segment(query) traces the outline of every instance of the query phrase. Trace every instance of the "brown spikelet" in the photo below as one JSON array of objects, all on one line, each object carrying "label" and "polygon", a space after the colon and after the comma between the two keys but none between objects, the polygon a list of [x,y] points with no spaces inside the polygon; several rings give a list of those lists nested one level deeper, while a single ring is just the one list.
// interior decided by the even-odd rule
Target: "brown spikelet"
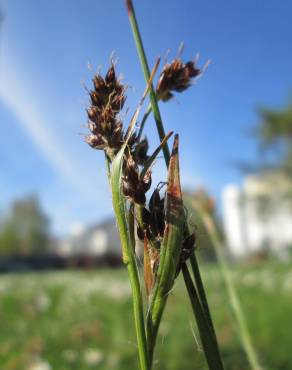
[{"label": "brown spikelet", "polygon": [[152,237],[157,239],[162,239],[164,231],[165,225],[165,211],[164,209],[165,199],[164,197],[160,198],[159,190],[156,188],[153,192],[153,193],[149,201],[150,218],[149,223],[150,230]]},{"label": "brown spikelet", "polygon": [[140,175],[138,165],[130,155],[125,163],[123,175],[122,180],[122,186],[124,195],[129,198],[135,203],[140,205],[144,205],[146,201],[146,192],[150,189],[151,185],[151,171],[147,171],[145,175],[143,176]]},{"label": "brown spikelet", "polygon": [[122,145],[124,141],[123,127],[122,123],[118,117],[118,114],[123,107],[126,99],[125,92],[125,88],[119,81],[116,76],[115,67],[112,63],[104,78],[99,74],[95,75],[93,79],[93,85],[94,89],[89,93],[91,102],[91,106],[87,109],[88,121],[88,127],[91,134],[86,137],[87,142],[92,148],[105,150],[110,157],[118,151]]},{"label": "brown spikelet", "polygon": [[147,138],[145,138],[140,141],[135,143],[132,147],[132,154],[137,164],[141,165],[145,164],[145,163],[149,157],[147,154],[149,146]]},{"label": "brown spikelet", "polygon": [[158,99],[165,101],[170,100],[173,96],[173,92],[181,92],[187,89],[191,85],[192,79],[200,75],[202,71],[196,67],[194,61],[190,61],[184,64],[180,59],[175,59],[169,64],[165,65],[159,79],[156,90]]}]

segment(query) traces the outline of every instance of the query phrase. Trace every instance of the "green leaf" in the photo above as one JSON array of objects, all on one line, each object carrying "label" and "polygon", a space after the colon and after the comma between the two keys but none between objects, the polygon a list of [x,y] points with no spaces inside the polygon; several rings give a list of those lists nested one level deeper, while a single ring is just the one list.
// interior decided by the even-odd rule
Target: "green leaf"
[{"label": "green leaf", "polygon": [[131,236],[131,232],[128,221],[125,197],[122,192],[121,179],[122,181],[122,172],[124,159],[124,155],[127,144],[126,142],[113,160],[111,170],[111,183],[113,202],[113,206],[116,217],[122,248],[123,262],[127,265],[132,291],[134,317],[139,355],[141,370],[150,370],[150,364],[147,349],[147,345],[144,321],[143,302],[137,265],[134,252],[133,238]]},{"label": "green leaf", "polygon": [[149,245],[146,233],[145,233],[143,245],[144,245],[144,258],[143,262],[144,266],[144,278],[146,291],[148,298],[152,290],[153,285],[154,277],[151,264],[150,247],[150,245]]},{"label": "green leaf", "polygon": [[159,320],[161,305],[160,301],[166,301],[167,296],[173,285],[176,272],[180,257],[183,236],[184,212],[180,182],[178,152],[178,136],[176,134],[168,170],[168,180],[166,198],[166,222],[163,241],[162,240],[161,248],[160,261],[157,274],[157,295],[154,302],[152,315],[154,322]]},{"label": "green leaf", "polygon": [[150,342],[150,357],[154,347],[157,333],[160,322],[168,296],[173,286],[180,257],[183,237],[184,223],[185,218],[183,205],[179,171],[178,146],[178,136],[176,134],[168,170],[168,181],[166,197],[166,222],[163,240],[161,246],[159,265],[151,302],[151,304],[147,319],[148,335]]}]

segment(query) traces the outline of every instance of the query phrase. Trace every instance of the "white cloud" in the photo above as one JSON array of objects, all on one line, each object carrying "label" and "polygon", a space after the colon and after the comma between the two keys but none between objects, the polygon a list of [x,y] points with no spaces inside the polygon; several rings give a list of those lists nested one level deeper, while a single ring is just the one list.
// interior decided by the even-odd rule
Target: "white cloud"
[{"label": "white cloud", "polygon": [[45,114],[40,113],[37,103],[38,99],[29,92],[28,88],[23,86],[20,79],[16,76],[17,72],[16,70],[11,71],[11,68],[7,68],[7,64],[6,62],[4,69],[2,64],[2,70],[0,86],[0,99],[17,118],[20,125],[21,124],[33,142],[35,146],[43,156],[62,177],[72,178],[74,175],[74,170],[71,159],[62,147],[62,145],[57,136],[52,130],[48,118],[46,121]]}]

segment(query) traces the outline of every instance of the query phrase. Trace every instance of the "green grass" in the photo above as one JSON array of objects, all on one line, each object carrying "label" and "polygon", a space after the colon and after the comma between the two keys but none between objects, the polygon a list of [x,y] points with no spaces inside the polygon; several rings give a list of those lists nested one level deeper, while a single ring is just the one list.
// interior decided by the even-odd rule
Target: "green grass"
[{"label": "green grass", "polygon": [[[89,272],[77,271],[0,275],[0,370],[78,370],[103,369],[134,370],[138,368],[130,291],[125,270],[102,270]],[[256,267],[239,267],[233,270],[233,275],[259,357],[265,369],[292,370],[292,356],[291,352],[292,334],[291,296],[292,290],[292,272],[291,265],[264,264]],[[181,370],[206,369],[203,354],[197,340],[198,336],[183,281],[178,281],[168,303],[157,344],[155,369],[164,370]],[[243,352],[240,348],[227,299],[220,274],[216,267],[204,267],[203,275],[226,369],[239,370],[247,370],[248,366]]]}]

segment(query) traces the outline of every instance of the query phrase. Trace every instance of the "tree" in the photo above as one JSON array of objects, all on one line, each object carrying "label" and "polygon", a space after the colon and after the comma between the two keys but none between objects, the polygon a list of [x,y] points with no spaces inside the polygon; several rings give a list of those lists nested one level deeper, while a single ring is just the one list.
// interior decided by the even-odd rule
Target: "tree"
[{"label": "tree", "polygon": [[42,254],[48,251],[50,238],[49,231],[49,222],[48,218],[44,213],[41,208],[37,197],[33,195],[23,199],[15,201],[12,205],[9,213],[2,224],[0,235],[0,253],[5,255],[12,254],[24,255],[35,254]]},{"label": "tree", "polygon": [[3,255],[7,255],[14,254],[16,249],[19,244],[19,241],[16,234],[14,226],[12,222],[6,222],[2,225],[1,229],[0,238],[0,254]]},{"label": "tree", "polygon": [[273,151],[275,155],[273,163],[268,166],[271,167],[275,167],[282,170],[290,176],[292,176],[292,102],[284,108],[280,110],[273,110],[265,108],[262,108],[258,110],[260,120],[255,129],[255,135],[259,142],[261,150],[265,153]]}]

